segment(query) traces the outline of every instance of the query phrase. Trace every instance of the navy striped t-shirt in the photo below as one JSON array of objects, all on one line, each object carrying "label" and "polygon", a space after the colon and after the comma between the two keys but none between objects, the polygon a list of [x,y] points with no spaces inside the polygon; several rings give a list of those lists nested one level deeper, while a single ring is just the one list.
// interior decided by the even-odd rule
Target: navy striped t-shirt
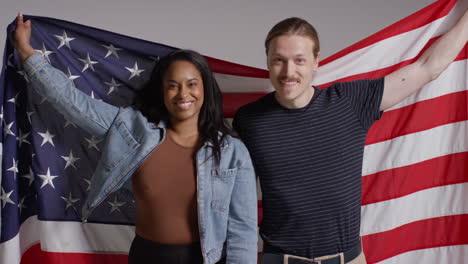
[{"label": "navy striped t-shirt", "polygon": [[365,140],[368,130],[375,120],[379,119],[382,113],[379,109],[383,93],[383,78],[372,80],[364,80],[342,83],[336,83],[323,90],[314,87],[315,93],[309,104],[301,109],[288,109],[280,105],[271,93],[254,102],[240,108],[234,118],[233,125],[248,148],[261,184],[263,205],[263,220],[260,227],[260,234],[266,244],[285,253],[311,258],[347,251],[359,243],[361,192],[361,178],[363,155]]}]

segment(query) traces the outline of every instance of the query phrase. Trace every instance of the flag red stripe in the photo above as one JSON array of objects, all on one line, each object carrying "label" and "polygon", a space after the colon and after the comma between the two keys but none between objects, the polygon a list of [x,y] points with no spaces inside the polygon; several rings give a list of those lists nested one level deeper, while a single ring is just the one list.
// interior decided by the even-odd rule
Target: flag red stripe
[{"label": "flag red stripe", "polygon": [[41,250],[40,244],[36,244],[23,253],[21,261],[21,264],[61,264],[65,263],[70,264],[84,264],[82,263],[91,264],[128,264],[128,256],[123,254],[100,254],[78,253],[64,253],[48,252]]},{"label": "flag red stripe", "polygon": [[368,263],[375,263],[394,256],[407,252],[415,250],[454,245],[468,244],[468,225],[465,224],[468,222],[468,214],[456,215],[427,219],[407,224],[389,231],[364,236],[362,240],[364,249]]},{"label": "flag red stripe", "polygon": [[265,70],[253,67],[238,64],[214,58],[207,56],[205,56],[209,63],[212,70],[217,73],[246,77],[263,78],[269,78],[269,73]]},{"label": "flag red stripe", "polygon": [[456,0],[440,0],[428,6],[405,18],[389,26],[366,38],[348,47],[325,59],[321,61],[320,66],[327,64],[348,54],[355,51],[366,47],[388,38],[413,30],[430,23],[438,19],[447,15],[456,3]]},{"label": "flag red stripe", "polygon": [[468,182],[468,152],[461,152],[432,159],[407,166],[383,171],[370,175],[366,176],[362,178],[362,204],[365,205],[383,201],[400,197],[422,190],[440,186]]},{"label": "flag red stripe", "polygon": [[387,112],[382,116],[381,120],[376,121],[369,131],[366,140],[366,145],[384,141],[401,136],[425,130],[442,125],[461,121],[468,120],[468,113],[467,109],[468,103],[468,91],[462,91],[449,94],[435,98],[423,101]]}]

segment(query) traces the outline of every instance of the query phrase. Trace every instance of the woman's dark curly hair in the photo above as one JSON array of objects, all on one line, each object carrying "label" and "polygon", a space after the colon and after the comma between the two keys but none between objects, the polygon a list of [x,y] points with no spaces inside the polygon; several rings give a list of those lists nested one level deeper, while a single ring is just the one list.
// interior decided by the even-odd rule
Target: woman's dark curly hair
[{"label": "woman's dark curly hair", "polygon": [[223,113],[222,98],[222,94],[209,65],[206,59],[200,54],[191,50],[178,50],[169,54],[160,60],[153,70],[149,81],[137,95],[135,107],[151,122],[157,123],[161,120],[169,120],[169,115],[164,103],[163,88],[163,78],[171,64],[177,61],[187,61],[194,65],[200,73],[203,81],[204,91],[204,100],[199,114],[198,123],[198,128],[200,135],[201,143],[212,143],[216,163],[219,164],[221,156],[221,146],[226,135],[230,135],[231,131],[225,122]]}]

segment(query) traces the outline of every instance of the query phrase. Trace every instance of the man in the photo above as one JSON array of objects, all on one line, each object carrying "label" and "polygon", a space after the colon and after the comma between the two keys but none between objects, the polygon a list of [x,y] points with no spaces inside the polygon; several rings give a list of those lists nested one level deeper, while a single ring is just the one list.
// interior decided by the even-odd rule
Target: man
[{"label": "man", "polygon": [[301,18],[289,18],[278,23],[268,33],[265,43],[270,78],[275,91],[239,109],[232,124],[249,149],[262,188],[263,200],[263,220],[260,231],[264,244],[262,263],[319,263],[323,264],[342,263],[366,263],[361,247],[360,236],[361,172],[365,139],[368,131],[374,121],[380,118],[382,111],[396,104],[438,76],[455,58],[468,40],[468,16],[467,11],[454,27],[436,42],[415,62],[380,79],[355,81],[346,83],[336,83],[323,90],[310,85],[320,59],[320,48],[316,30]]}]

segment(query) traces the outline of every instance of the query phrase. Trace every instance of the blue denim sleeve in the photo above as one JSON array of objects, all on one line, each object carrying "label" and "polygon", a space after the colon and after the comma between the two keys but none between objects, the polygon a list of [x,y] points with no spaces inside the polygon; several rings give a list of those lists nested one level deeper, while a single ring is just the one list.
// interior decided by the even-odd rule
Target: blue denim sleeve
[{"label": "blue denim sleeve", "polygon": [[253,166],[248,152],[245,146],[241,142],[246,159],[243,165],[239,170],[233,190],[229,209],[226,252],[227,254],[226,263],[231,264],[235,263],[252,264],[256,264],[258,251],[257,246],[258,239],[257,204],[256,178]]},{"label": "blue denim sleeve", "polygon": [[99,136],[104,136],[107,132],[119,111],[119,108],[92,98],[77,89],[64,73],[50,65],[39,53],[35,53],[24,62],[24,69],[28,76],[32,87],[40,95],[45,96],[57,111],[64,115],[66,119],[74,123],[90,133]]}]

